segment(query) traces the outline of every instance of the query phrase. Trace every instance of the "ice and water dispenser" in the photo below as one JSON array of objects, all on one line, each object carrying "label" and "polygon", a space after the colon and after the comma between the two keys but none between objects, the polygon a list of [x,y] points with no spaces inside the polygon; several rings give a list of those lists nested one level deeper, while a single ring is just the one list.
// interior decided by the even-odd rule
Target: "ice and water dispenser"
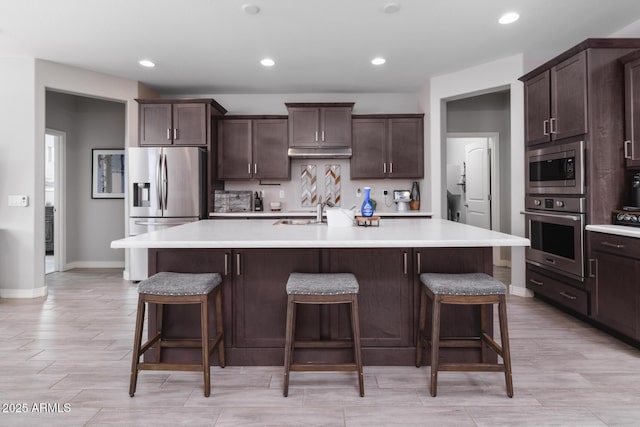
[{"label": "ice and water dispenser", "polygon": [[133,207],[150,207],[150,182],[138,182],[133,184]]}]

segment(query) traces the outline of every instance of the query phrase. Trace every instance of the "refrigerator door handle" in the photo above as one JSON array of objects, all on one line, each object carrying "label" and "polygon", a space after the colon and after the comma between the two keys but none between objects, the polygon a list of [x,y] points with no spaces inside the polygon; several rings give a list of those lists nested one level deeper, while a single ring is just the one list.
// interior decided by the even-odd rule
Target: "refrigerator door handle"
[{"label": "refrigerator door handle", "polygon": [[162,179],[161,175],[162,165],[162,154],[160,154],[158,158],[158,162],[156,166],[156,190],[158,201],[160,211],[161,210],[163,210],[163,206],[162,183]]},{"label": "refrigerator door handle", "polygon": [[166,154],[163,154],[163,189],[164,197],[163,204],[164,208],[162,209],[167,209],[168,205],[168,172],[167,159]]}]

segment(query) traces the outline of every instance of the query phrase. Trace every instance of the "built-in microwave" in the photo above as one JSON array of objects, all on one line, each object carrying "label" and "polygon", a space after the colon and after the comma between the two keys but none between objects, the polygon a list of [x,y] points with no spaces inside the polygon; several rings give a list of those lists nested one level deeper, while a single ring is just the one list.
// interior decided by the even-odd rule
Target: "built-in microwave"
[{"label": "built-in microwave", "polygon": [[526,193],[531,194],[559,194],[564,195],[568,194],[579,195],[584,194],[585,190],[584,167],[584,141],[575,141],[568,143],[555,145],[528,151],[526,155]]}]

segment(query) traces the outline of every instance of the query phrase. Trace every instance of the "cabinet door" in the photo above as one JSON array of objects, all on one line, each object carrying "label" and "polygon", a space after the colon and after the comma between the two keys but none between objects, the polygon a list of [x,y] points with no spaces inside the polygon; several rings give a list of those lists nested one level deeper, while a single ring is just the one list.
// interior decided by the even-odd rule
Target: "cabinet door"
[{"label": "cabinet door", "polygon": [[587,63],[586,50],[561,63],[551,69],[551,110],[553,119],[550,127],[552,139],[556,140],[587,133]]},{"label": "cabinet door", "polygon": [[640,59],[631,62],[625,64],[625,113],[626,117],[625,124],[626,135],[625,158],[627,167],[640,167]]},{"label": "cabinet door", "polygon": [[527,145],[533,145],[550,141],[549,125],[549,121],[551,117],[550,104],[550,73],[547,71],[523,83],[524,85],[525,117],[525,138]]},{"label": "cabinet door", "polygon": [[350,175],[352,179],[379,178],[385,178],[387,170],[386,161],[387,119],[375,119],[353,119],[353,151],[350,163]]},{"label": "cabinet door", "polygon": [[[412,346],[414,334],[413,309],[413,290],[411,276],[411,250],[404,248],[395,248],[391,249],[330,249],[330,271],[353,273],[359,282],[359,293],[358,297],[361,333],[361,346],[366,347],[397,346]],[[332,317],[331,332],[334,338],[351,338],[351,327],[348,306],[336,306]]]},{"label": "cabinet door", "polygon": [[322,146],[333,147],[351,147],[352,128],[351,115],[351,108],[343,107],[332,107],[330,108],[321,108],[320,113],[321,124],[320,129],[320,142]]},{"label": "cabinet door", "polygon": [[[234,251],[234,286],[235,342],[238,347],[284,347],[287,303],[286,284],[290,272],[319,272],[320,260],[320,252],[316,249],[248,249]],[[296,339],[320,339],[320,311],[317,305],[301,305],[297,308],[296,327]]]},{"label": "cabinet door", "polygon": [[247,179],[251,178],[253,169],[251,155],[252,136],[251,133],[251,120],[220,120],[218,124],[218,179]]},{"label": "cabinet door", "polygon": [[207,121],[207,106],[203,104],[173,104],[173,141],[174,145],[202,146],[207,146]]},{"label": "cabinet door", "polygon": [[296,107],[294,108],[289,108],[289,120],[288,124],[289,130],[289,146],[294,147],[315,147],[318,145],[320,136],[319,131],[320,110],[316,108]]},{"label": "cabinet door", "polygon": [[389,119],[388,132],[389,130],[388,145],[388,158],[389,162],[388,169],[388,176],[391,178],[422,178],[424,173],[423,170],[424,161],[423,154],[423,120],[415,118],[396,118]]},{"label": "cabinet door", "polygon": [[172,104],[140,104],[139,109],[139,145],[144,146],[151,146],[172,145]]},{"label": "cabinet door", "polygon": [[638,279],[640,272],[639,266],[640,261],[625,257],[602,252],[595,251],[596,266],[595,293],[594,304],[592,304],[592,314],[595,319],[612,328],[630,337],[638,337],[637,325],[638,315],[637,299],[640,291],[638,284]]},{"label": "cabinet door", "polygon": [[253,178],[274,179],[279,179],[288,180],[290,177],[290,165],[289,158],[287,154],[288,142],[287,138],[288,132],[286,119],[262,119],[258,120],[253,120]]}]

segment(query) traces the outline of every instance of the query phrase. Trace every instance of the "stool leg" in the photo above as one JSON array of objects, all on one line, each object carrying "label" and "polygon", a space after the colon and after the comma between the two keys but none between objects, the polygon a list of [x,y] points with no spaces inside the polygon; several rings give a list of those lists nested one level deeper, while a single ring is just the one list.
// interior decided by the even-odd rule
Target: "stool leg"
[{"label": "stool leg", "polygon": [[419,315],[418,319],[419,321],[418,332],[416,342],[416,349],[415,366],[419,368],[421,365],[424,349],[424,332],[426,325],[426,311],[427,299],[426,292],[423,286],[421,286],[420,303]]},{"label": "stool leg", "polygon": [[361,351],[360,338],[359,309],[357,294],[352,297],[351,308],[351,318],[354,349],[354,356],[356,364],[359,386],[360,396],[364,398],[364,386]]},{"label": "stool leg", "polygon": [[222,307],[222,294],[221,289],[218,289],[215,297],[216,311],[216,330],[217,336],[220,336],[221,338],[218,345],[218,352],[219,366],[224,369],[225,365],[225,359],[224,336],[223,314]]},{"label": "stool leg", "polygon": [[508,397],[513,397],[512,371],[509,342],[506,306],[506,298],[503,294],[500,298],[499,307],[499,318],[501,339],[503,354],[503,362],[505,366],[505,377],[507,393]]},{"label": "stool leg", "polygon": [[134,336],[134,343],[133,350],[129,393],[132,398],[134,395],[136,390],[138,371],[138,366],[140,354],[139,355],[142,340],[144,316],[145,314],[145,303],[142,296],[139,295],[136,318],[136,324]]},{"label": "stool leg", "polygon": [[208,300],[209,294],[208,294],[201,297],[200,305],[201,307],[202,351],[202,358],[204,382],[204,397],[210,397],[210,364],[209,357],[210,353],[209,348],[209,330],[208,325],[209,321],[208,312]]},{"label": "stool leg", "polygon": [[[156,303],[156,326],[157,332],[161,334],[162,332],[163,316],[164,304]],[[162,338],[162,334],[160,338],[155,344],[156,348],[156,357],[155,359],[156,363],[161,363]]]},{"label": "stool leg", "polygon": [[481,337],[480,341],[481,347],[480,346],[481,363],[486,363],[486,359],[487,345],[482,337],[484,332],[485,334],[488,329],[488,323],[489,321],[488,310],[489,304],[480,304],[480,332],[479,336]]},{"label": "stool leg", "polygon": [[284,384],[283,393],[284,397],[288,396],[289,381],[291,360],[293,356],[293,349],[295,337],[294,326],[294,320],[296,305],[291,294],[289,295],[287,305],[287,315],[286,324],[285,343],[284,366]]},{"label": "stool leg", "polygon": [[437,394],[437,380],[439,364],[439,348],[440,326],[440,314],[441,304],[439,295],[435,295],[433,300],[432,317],[431,351],[431,394],[434,398]]}]

